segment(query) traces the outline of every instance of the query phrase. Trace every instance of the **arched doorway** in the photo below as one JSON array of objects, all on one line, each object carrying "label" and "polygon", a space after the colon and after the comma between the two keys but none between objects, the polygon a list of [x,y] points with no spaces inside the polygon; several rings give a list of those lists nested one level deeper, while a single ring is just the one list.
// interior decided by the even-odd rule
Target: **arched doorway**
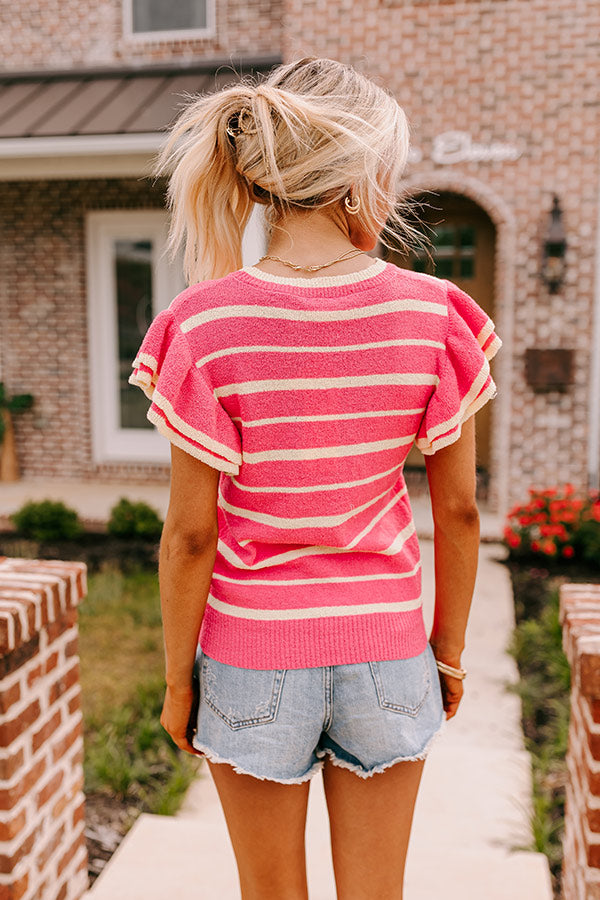
[{"label": "arched doorway", "polygon": [[[433,192],[414,195],[410,202],[415,211],[415,219],[409,217],[410,223],[424,233],[431,244],[429,255],[423,249],[409,254],[385,249],[383,257],[401,267],[424,272],[453,281],[457,286],[472,296],[490,317],[494,320],[494,281],[496,229],[487,212],[472,199],[454,191]],[[491,422],[493,404],[487,403],[475,416],[477,448],[478,496],[483,500],[487,495],[491,453]],[[416,475],[425,468],[425,459],[413,445],[406,461],[405,470],[409,476],[411,468]],[[491,371],[494,378],[494,360],[491,360]]]}]

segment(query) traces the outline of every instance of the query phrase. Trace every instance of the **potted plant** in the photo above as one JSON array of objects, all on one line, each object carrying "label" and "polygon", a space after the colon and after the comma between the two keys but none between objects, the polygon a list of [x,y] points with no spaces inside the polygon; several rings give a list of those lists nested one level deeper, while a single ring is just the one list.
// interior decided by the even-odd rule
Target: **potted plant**
[{"label": "potted plant", "polygon": [[14,481],[19,479],[19,472],[13,426],[12,415],[30,409],[33,404],[33,396],[29,394],[16,394],[9,399],[5,391],[4,384],[0,381],[0,481]]}]

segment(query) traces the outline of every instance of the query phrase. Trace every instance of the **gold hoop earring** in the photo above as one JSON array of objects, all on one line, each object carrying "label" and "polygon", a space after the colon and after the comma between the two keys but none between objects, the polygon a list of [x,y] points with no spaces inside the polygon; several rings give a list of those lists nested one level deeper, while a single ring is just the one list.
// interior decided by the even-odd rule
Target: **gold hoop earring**
[{"label": "gold hoop earring", "polygon": [[359,212],[361,205],[360,197],[356,197],[352,202],[349,196],[346,196],[344,202],[345,208],[348,213],[355,216]]}]

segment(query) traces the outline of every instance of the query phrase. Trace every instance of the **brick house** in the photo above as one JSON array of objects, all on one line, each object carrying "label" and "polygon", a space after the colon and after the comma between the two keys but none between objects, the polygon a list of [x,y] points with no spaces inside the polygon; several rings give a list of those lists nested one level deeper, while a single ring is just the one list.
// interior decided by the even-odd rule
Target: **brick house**
[{"label": "brick house", "polygon": [[[11,393],[33,392],[36,407],[15,421],[22,475],[31,479],[168,481],[168,445],[145,420],[145,398],[126,384],[131,358],[151,317],[182,288],[181,276],[161,256],[166,224],[162,186],[148,179],[150,163],[183,92],[210,89],[246,71],[266,72],[275,62],[313,53],[352,63],[394,91],[412,126],[412,149],[404,180],[407,196],[427,203],[420,214],[433,240],[435,266],[417,254],[392,261],[452,279],[492,315],[505,345],[492,364],[499,397],[477,414],[478,464],[490,508],[502,513],[530,487],[571,480],[578,488],[598,487],[600,464],[600,276],[598,148],[600,144],[600,7],[595,0],[335,0],[250,0],[246,3],[191,0],[175,4],[162,0],[34,0],[0,11],[0,232],[0,376]],[[255,262],[264,241],[256,221],[248,229],[244,261]],[[413,447],[408,463],[422,470],[423,459]],[[564,267],[563,280],[543,278]],[[556,200],[554,231],[550,231],[554,196]],[[567,242],[562,259],[561,229]]]}]

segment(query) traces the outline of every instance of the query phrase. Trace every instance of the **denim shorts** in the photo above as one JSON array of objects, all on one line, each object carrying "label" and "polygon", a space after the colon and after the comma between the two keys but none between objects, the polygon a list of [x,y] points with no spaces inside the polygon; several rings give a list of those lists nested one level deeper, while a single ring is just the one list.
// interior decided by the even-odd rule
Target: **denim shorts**
[{"label": "denim shorts", "polygon": [[212,762],[231,764],[237,773],[288,784],[306,782],[322,767],[327,753],[333,763],[366,778],[400,761],[424,759],[434,739],[443,731],[446,721],[438,672],[432,647],[428,642],[424,651],[415,656],[400,659],[308,668],[270,670],[241,668],[219,662],[208,656],[198,646],[193,674],[200,680],[197,726],[191,743]]}]

